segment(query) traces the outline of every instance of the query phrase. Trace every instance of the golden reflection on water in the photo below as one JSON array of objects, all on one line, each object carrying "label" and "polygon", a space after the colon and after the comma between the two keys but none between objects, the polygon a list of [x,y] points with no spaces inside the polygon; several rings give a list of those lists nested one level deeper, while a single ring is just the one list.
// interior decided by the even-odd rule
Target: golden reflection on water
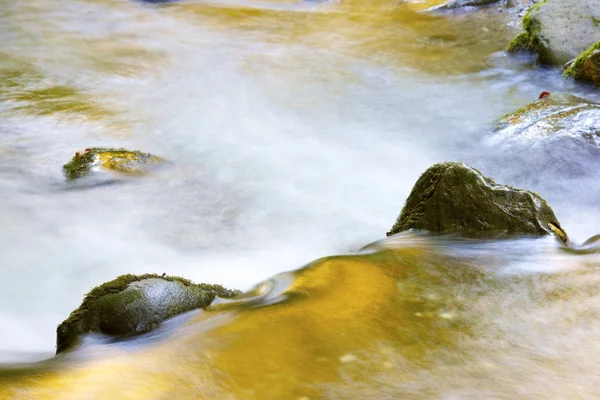
[{"label": "golden reflection on water", "polygon": [[[536,399],[552,392],[551,398],[594,398],[599,377],[592,371],[600,352],[594,333],[600,329],[597,288],[600,279],[598,254],[579,256],[561,252],[558,244],[543,241],[455,244],[461,251],[447,247],[448,242],[404,236],[404,240],[395,239],[367,254],[330,257],[318,260],[296,272],[294,281],[284,292],[286,300],[272,305],[227,307],[201,313],[161,343],[129,351],[100,345],[84,345],[92,356],[80,361],[60,358],[44,370],[8,374],[0,384],[1,398],[71,399],[104,399],[117,392],[122,399],[203,398],[259,399],[390,398],[414,399],[469,398]],[[555,273],[506,274],[497,269],[528,253],[563,263],[563,269]],[[521,254],[509,247],[521,247]],[[489,250],[504,249],[504,254]]]},{"label": "golden reflection on water", "polygon": [[81,115],[89,118],[102,117],[112,114],[109,110],[93,101],[90,97],[75,88],[61,84],[57,81],[46,77],[30,65],[18,61],[5,54],[0,53],[0,100],[9,111],[41,116],[59,113],[67,113],[75,115]]},{"label": "golden reflection on water", "polygon": [[[259,307],[250,305],[204,312],[160,343],[131,349],[96,344],[85,346],[70,359],[64,356],[29,369],[0,371],[0,399],[161,399],[165,398],[242,399],[400,398],[405,399],[470,398],[595,398],[600,382],[596,372],[600,349],[595,338],[600,329],[597,307],[598,254],[562,254],[552,247],[535,263],[561,273],[496,274],[509,247],[488,248],[480,257],[466,257],[428,240],[385,246],[367,254],[332,257],[318,260],[297,272],[283,302]],[[262,2],[188,2],[150,9],[135,2],[106,0],[75,2],[59,16],[53,13],[60,4],[49,0],[10,3],[0,14],[12,36],[0,44],[0,102],[14,111],[35,116],[66,113],[101,119],[112,114],[96,91],[86,92],[95,81],[69,81],[51,66],[69,67],[101,82],[108,78],[152,76],[169,73],[169,65],[184,55],[198,54],[217,43],[226,43],[229,55],[254,74],[278,74],[291,81],[301,76],[311,80],[324,67],[311,64],[311,51],[317,51],[350,82],[354,77],[345,67],[356,60],[387,66],[409,74],[443,76],[476,72],[488,67],[491,54],[502,49],[513,33],[505,24],[507,15],[492,8],[479,13],[427,14],[416,12],[425,3],[352,0],[340,3]],[[87,37],[89,22],[74,10],[90,11],[94,18],[117,28]]]},{"label": "golden reflection on water", "polygon": [[[6,39],[0,43],[2,92],[0,101],[16,102],[18,110],[37,114],[62,113],[67,112],[101,115],[101,110],[94,111],[89,96],[80,95],[79,83],[89,86],[83,90],[94,89],[94,83],[77,80],[65,81],[64,76],[53,76],[54,66],[99,80],[99,74],[109,77],[130,77],[168,73],[170,63],[177,62],[178,50],[190,54],[200,54],[206,46],[221,41],[238,53],[239,62],[264,73],[287,76],[323,74],[324,68],[315,65],[310,56],[317,50],[330,69],[346,73],[346,64],[352,60],[364,60],[370,63],[411,69],[411,73],[440,75],[475,72],[488,67],[491,53],[501,50],[514,32],[506,25],[507,13],[500,13],[494,8],[475,13],[420,13],[416,11],[432,2],[412,2],[351,0],[338,3],[267,1],[255,2],[209,2],[193,1],[152,8],[137,3],[106,0],[95,2],[76,1],[69,9],[59,10],[55,2],[48,0],[11,3],[0,15]],[[39,80],[46,78],[59,81],[54,85],[40,88],[26,88],[34,77]],[[22,60],[24,67],[5,66],[7,58]]]},{"label": "golden reflection on water", "polygon": [[[227,7],[199,2],[185,3],[174,7],[176,13],[196,24],[205,24],[209,22],[214,26],[239,31],[257,41],[264,41],[275,44],[290,44],[303,45],[316,50],[367,60],[372,63],[403,67],[422,73],[440,75],[475,72],[489,66],[489,56],[494,52],[502,50],[515,31],[507,26],[508,13],[500,13],[495,8],[476,13],[458,13],[450,15],[439,13],[420,13],[416,11],[422,3],[402,3],[379,0],[367,3],[357,0],[350,0],[333,5],[324,3],[310,10],[301,10],[263,7],[249,8],[240,3]],[[295,70],[303,67],[302,60],[297,60],[286,58],[282,68]],[[269,56],[251,60],[265,67],[269,65]]]}]

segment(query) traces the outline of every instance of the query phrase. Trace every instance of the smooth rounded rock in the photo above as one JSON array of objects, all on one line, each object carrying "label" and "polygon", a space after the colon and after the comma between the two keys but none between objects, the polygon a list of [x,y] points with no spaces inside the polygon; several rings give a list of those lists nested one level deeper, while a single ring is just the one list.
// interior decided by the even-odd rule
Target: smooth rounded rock
[{"label": "smooth rounded rock", "polygon": [[216,297],[227,298],[240,294],[241,292],[227,289],[219,285],[203,284],[195,284],[183,278],[149,274],[145,275],[124,275],[95,288],[86,295],[80,307],[71,313],[68,319],[57,327],[57,353],[64,351],[76,343],[78,337],[84,333],[95,332],[115,336],[131,335],[146,332],[156,327],[164,320],[190,310],[207,307]]},{"label": "smooth rounded rock", "polygon": [[525,32],[518,35],[508,46],[507,51],[514,52],[527,50],[536,52],[538,63],[552,65],[563,65],[577,57],[595,43],[600,41],[600,29],[598,21],[600,17],[600,0],[547,0],[533,5],[521,21]]}]

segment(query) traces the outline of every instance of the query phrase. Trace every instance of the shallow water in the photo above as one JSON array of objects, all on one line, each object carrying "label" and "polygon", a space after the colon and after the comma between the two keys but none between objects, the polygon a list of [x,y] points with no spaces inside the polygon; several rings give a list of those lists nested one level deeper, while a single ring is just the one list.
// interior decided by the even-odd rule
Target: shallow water
[{"label": "shallow water", "polygon": [[[26,360],[20,353],[48,354],[54,350],[55,328],[79,303],[89,288],[124,273],[165,273],[242,289],[282,271],[292,270],[318,257],[355,251],[386,235],[418,175],[436,161],[466,161],[500,182],[535,190],[548,200],[572,239],[578,243],[599,231],[597,156],[562,149],[555,155],[526,147],[504,149],[489,142],[489,126],[492,120],[537,98],[541,91],[566,91],[598,101],[600,97],[585,87],[563,80],[556,71],[532,68],[531,57],[508,57],[501,51],[514,32],[511,13],[494,7],[478,13],[418,14],[419,2],[376,1],[318,2],[272,1],[188,1],[159,6],[124,0],[69,1],[39,0],[20,2],[0,1],[0,210],[0,328],[0,361]],[[146,177],[92,188],[66,184],[60,168],[75,152],[90,146],[126,147],[152,152],[173,161],[173,166]],[[595,331],[596,319],[576,333],[563,327],[552,351],[569,358],[569,366],[594,364],[573,344]],[[560,272],[565,258],[552,253],[535,258],[515,256],[517,271]],[[539,312],[543,330],[557,322],[558,311]],[[509,250],[505,244],[481,249],[490,260]],[[574,310],[591,310],[599,304],[593,297],[573,303]],[[514,309],[520,321],[537,312],[533,306]],[[524,334],[531,341],[542,327],[523,324]],[[530,386],[538,389],[556,376],[538,376]],[[573,176],[566,160],[587,171]],[[345,398],[351,395],[332,390],[328,397]],[[574,279],[569,289],[576,292],[580,281]],[[583,267],[597,266],[593,257]],[[490,314],[499,308],[488,303]],[[458,398],[449,391],[445,398]]]}]

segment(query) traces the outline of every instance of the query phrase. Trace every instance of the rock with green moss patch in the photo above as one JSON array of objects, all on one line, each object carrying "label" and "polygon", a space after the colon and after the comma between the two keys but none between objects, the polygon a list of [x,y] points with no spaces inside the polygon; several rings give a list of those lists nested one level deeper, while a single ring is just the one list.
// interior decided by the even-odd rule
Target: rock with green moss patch
[{"label": "rock with green moss patch", "polygon": [[166,161],[162,158],[151,154],[119,148],[98,148],[88,148],[81,152],[77,152],[70,162],[63,166],[63,170],[67,179],[71,180],[82,177],[89,174],[90,172],[102,169],[131,174],[142,174],[147,172]]},{"label": "rock with green moss patch", "polygon": [[508,46],[507,50],[511,52],[530,50],[536,52],[538,63],[552,65],[562,65],[575,58],[587,49],[594,43],[600,41],[600,29],[595,21],[600,15],[600,0],[546,0],[531,7],[521,21],[525,32],[518,35]]},{"label": "rock with green moss patch", "polygon": [[516,141],[525,142],[529,145],[544,142],[555,144],[555,151],[559,151],[558,144],[560,140],[567,140],[571,143],[582,145],[596,149],[600,147],[600,105],[575,96],[563,93],[555,93],[529,104],[514,112],[508,114],[497,120],[491,140],[501,144]]},{"label": "rock with green moss patch", "polygon": [[564,234],[563,242],[567,240],[555,215],[544,199],[532,192],[497,184],[491,179],[486,177],[477,170],[463,163],[447,163],[435,164],[422,174],[413,188],[398,219],[388,235],[412,229],[426,230],[437,233],[448,234],[457,234],[473,237],[489,237],[501,235],[531,235],[536,236],[555,234],[555,229]]},{"label": "rock with green moss patch", "polygon": [[575,61],[568,66],[564,73],[565,77],[571,77],[575,79],[591,83],[599,87],[600,87],[600,41],[592,46],[578,57]]},{"label": "rock with green moss patch", "polygon": [[79,336],[86,333],[95,332],[115,336],[131,335],[146,332],[158,326],[162,321],[190,310],[207,307],[216,297],[227,298],[240,294],[239,291],[227,289],[219,285],[205,284],[195,284],[183,278],[148,274],[144,275],[123,275],[91,290],[85,297],[80,307],[71,313],[68,319],[57,327],[57,353],[64,351],[76,343]]}]

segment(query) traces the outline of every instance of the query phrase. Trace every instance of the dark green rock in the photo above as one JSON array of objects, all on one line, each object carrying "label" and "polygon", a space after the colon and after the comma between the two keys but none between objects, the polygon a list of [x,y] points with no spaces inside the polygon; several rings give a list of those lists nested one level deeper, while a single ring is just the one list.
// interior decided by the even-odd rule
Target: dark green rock
[{"label": "dark green rock", "polygon": [[511,52],[529,50],[537,53],[537,61],[542,64],[555,65],[563,65],[578,56],[596,42],[600,41],[600,29],[596,21],[600,14],[600,0],[546,0],[531,7],[521,21],[525,32],[520,34],[508,45],[507,50]]},{"label": "dark green rock", "polygon": [[568,66],[564,73],[565,77],[571,77],[575,79],[590,83],[600,87],[600,40],[584,52],[572,63]]},{"label": "dark green rock", "polygon": [[[529,235],[538,236],[554,234],[556,230],[564,234],[555,215],[544,199],[535,193],[498,184],[483,175],[477,170],[463,163],[441,163],[431,167],[421,175],[412,190],[397,221],[388,235],[412,229],[426,230],[437,233],[448,234],[459,234],[471,237],[489,237],[501,235]],[[567,240],[565,234],[563,240]]]},{"label": "dark green rock", "polygon": [[167,319],[190,310],[207,307],[216,297],[227,298],[240,294],[239,291],[227,289],[219,285],[203,284],[195,284],[183,278],[148,274],[144,275],[124,275],[92,289],[85,297],[79,308],[72,312],[68,318],[57,327],[57,354],[63,351],[75,344],[79,335],[94,332],[115,336],[138,334],[151,330]]},{"label": "dark green rock", "polygon": [[103,148],[95,147],[93,148],[88,148],[81,152],[77,152],[70,162],[63,166],[63,171],[66,177],[70,180],[82,177],[88,174],[95,169],[105,169],[123,173],[134,174],[142,174],[157,166],[165,162],[165,160],[157,156],[147,153],[119,148]]}]

